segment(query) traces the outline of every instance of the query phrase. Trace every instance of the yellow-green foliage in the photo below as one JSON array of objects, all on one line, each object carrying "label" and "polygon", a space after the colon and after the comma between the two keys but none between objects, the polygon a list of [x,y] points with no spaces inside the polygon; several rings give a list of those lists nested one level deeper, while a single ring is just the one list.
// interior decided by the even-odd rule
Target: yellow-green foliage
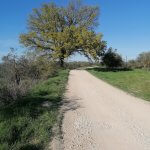
[{"label": "yellow-green foliage", "polygon": [[28,33],[22,34],[20,36],[20,42],[29,48],[48,53],[51,57],[56,60],[58,59],[63,61],[63,60],[76,52],[83,54],[89,58],[93,59],[97,59],[100,52],[105,46],[105,42],[102,39],[102,34],[97,34],[94,32],[94,28],[97,24],[98,20],[99,8],[91,6],[83,6],[78,3],[71,3],[66,7],[59,7],[52,3],[43,5],[41,9],[34,9],[32,14],[30,15],[28,25],[29,30]]}]

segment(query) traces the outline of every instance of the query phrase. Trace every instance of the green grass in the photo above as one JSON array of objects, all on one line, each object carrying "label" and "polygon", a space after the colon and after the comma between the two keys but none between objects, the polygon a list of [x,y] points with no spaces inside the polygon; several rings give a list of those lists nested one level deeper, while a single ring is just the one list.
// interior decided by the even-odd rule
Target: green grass
[{"label": "green grass", "polygon": [[96,68],[94,69],[89,69],[88,71],[92,74],[101,79],[102,79],[107,82],[113,85],[114,86],[119,88],[137,97],[139,97],[146,100],[150,101],[150,72],[145,70],[135,69],[137,70],[125,71],[122,70],[118,71],[111,71],[103,69]]},{"label": "green grass", "polygon": [[[59,110],[60,102],[61,102],[68,76],[68,70],[63,70],[58,73],[58,75],[36,85],[31,91],[29,95],[23,98],[14,104],[6,107],[0,108],[0,150],[41,150],[45,148],[50,141],[53,135],[52,130],[53,127],[56,123],[58,119]],[[44,102],[48,102],[52,105],[49,107],[45,107],[42,105]]]}]

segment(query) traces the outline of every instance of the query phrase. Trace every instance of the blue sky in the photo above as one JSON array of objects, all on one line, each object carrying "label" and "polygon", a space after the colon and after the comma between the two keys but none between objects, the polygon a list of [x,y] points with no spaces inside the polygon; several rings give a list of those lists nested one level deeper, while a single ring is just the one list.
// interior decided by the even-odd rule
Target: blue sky
[{"label": "blue sky", "polygon": [[[114,48],[118,49],[118,51],[123,57],[127,56],[129,59],[134,58],[141,52],[150,50],[150,0],[84,0],[84,3],[89,4],[95,5],[99,5],[101,9],[101,13],[99,23],[100,21],[100,25],[97,29],[98,32],[102,32],[104,36],[103,38],[107,41],[108,45]],[[26,31],[28,15],[32,12],[32,8],[40,7],[41,4],[45,2],[50,2],[50,0],[1,0],[0,11],[0,57],[7,53],[10,47],[18,48],[18,51],[20,54],[23,50],[22,46],[19,44],[18,39],[19,34]],[[65,5],[69,0],[52,0],[61,5]],[[78,56],[71,58],[75,60],[80,60],[85,58]]]}]

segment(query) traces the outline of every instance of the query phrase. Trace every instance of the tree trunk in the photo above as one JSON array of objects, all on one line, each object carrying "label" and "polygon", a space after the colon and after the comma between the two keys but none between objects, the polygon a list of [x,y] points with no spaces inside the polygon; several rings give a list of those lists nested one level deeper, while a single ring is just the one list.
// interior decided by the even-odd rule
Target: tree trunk
[{"label": "tree trunk", "polygon": [[62,67],[63,69],[64,65],[64,57],[61,57],[60,60],[60,67]]},{"label": "tree trunk", "polygon": [[64,65],[64,60],[65,56],[64,58],[65,52],[64,48],[63,50],[62,48],[61,50],[60,63],[60,67],[62,67],[63,69]]}]

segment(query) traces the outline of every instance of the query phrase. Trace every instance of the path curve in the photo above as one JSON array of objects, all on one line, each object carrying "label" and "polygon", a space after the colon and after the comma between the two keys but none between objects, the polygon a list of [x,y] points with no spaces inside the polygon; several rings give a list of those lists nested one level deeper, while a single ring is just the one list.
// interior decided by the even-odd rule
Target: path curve
[{"label": "path curve", "polygon": [[65,96],[65,101],[64,108],[65,112],[64,117],[62,128],[63,132],[63,136],[64,150],[150,150],[150,103],[134,97],[120,90],[115,88],[101,80],[98,79],[86,71],[82,70],[74,70],[70,72],[70,74],[67,89]]}]

